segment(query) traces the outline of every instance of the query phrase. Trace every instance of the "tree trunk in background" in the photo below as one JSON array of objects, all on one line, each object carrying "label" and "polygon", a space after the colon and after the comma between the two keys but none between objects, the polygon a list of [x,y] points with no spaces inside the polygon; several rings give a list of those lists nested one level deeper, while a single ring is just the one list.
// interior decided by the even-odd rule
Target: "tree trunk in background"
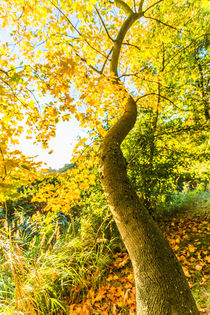
[{"label": "tree trunk in background", "polygon": [[129,182],[126,170],[126,162],[121,150],[120,145],[135,123],[137,114],[136,104],[132,97],[128,94],[127,106],[124,114],[118,121],[109,131],[104,139],[100,149],[100,176],[104,191],[113,215],[123,240],[130,256],[134,270],[136,290],[137,314],[142,315],[195,315],[199,313],[182,269],[171,248],[158,227],[151,217]]}]

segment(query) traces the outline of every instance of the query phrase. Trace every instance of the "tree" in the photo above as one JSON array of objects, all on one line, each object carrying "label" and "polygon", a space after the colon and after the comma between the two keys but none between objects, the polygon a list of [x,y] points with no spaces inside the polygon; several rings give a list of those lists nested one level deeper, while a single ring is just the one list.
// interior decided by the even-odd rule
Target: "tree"
[{"label": "tree", "polygon": [[[126,169],[126,162],[121,150],[121,144],[134,125],[142,106],[154,108],[153,123],[153,133],[150,138],[151,148],[154,152],[154,136],[157,126],[157,119],[160,114],[163,120],[168,121],[172,133],[177,126],[178,120],[185,129],[200,125],[205,126],[208,119],[205,89],[207,79],[205,67],[206,48],[196,55],[198,67],[192,67],[192,53],[199,50],[200,44],[207,35],[206,2],[195,1],[191,2],[183,0],[178,3],[172,0],[164,1],[126,1],[121,0],[109,1],[48,1],[36,2],[35,1],[2,1],[4,7],[3,26],[10,22],[14,26],[13,39],[20,48],[24,64],[13,66],[15,76],[12,81],[9,69],[10,55],[1,70],[9,78],[9,82],[2,80],[3,89],[7,87],[26,117],[27,124],[33,128],[39,141],[46,147],[50,137],[55,135],[55,125],[60,119],[69,120],[71,115],[75,115],[82,125],[91,129],[93,135],[102,140],[99,154],[100,176],[104,191],[113,215],[130,256],[134,269],[136,288],[137,314],[199,314],[182,270],[168,243],[163,236],[129,181]],[[38,105],[43,100],[37,95],[36,90],[47,99],[46,104]],[[9,112],[8,100],[6,100],[5,120]],[[74,100],[72,96],[74,88],[79,92]],[[201,84],[193,84],[197,77],[198,72]],[[10,91],[14,91],[10,84],[15,81],[15,94]],[[22,99],[26,93],[28,101]]]}]

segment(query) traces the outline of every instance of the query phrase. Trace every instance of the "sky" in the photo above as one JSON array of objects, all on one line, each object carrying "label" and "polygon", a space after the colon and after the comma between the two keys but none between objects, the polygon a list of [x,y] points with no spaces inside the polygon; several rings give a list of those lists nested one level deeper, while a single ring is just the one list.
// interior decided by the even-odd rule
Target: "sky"
[{"label": "sky", "polygon": [[[78,123],[76,119],[72,118],[69,122],[60,122],[57,124],[56,137],[51,139],[49,143],[49,149],[45,150],[41,148],[41,144],[33,144],[33,139],[25,139],[25,136],[20,137],[20,141],[19,145],[15,145],[14,148],[15,149],[22,151],[24,155],[32,157],[39,155],[35,159],[36,162],[41,161],[46,163],[45,167],[50,167],[54,169],[59,169],[65,164],[70,163],[74,147],[77,144],[78,140],[77,141],[78,136],[84,137],[86,135],[85,131],[80,128]],[[53,153],[49,154],[52,149]]]}]

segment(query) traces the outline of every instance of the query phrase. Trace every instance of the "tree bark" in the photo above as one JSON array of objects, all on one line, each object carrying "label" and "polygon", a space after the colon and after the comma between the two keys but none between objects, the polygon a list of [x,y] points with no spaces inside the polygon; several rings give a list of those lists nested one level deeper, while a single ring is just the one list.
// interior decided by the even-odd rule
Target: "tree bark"
[{"label": "tree bark", "polygon": [[136,103],[129,94],[127,102],[127,107],[124,114],[114,126],[109,131],[105,137],[100,148],[100,176],[104,191],[113,215],[132,262],[135,278],[137,310],[137,314],[142,315],[195,315],[199,313],[184,274],[181,267],[168,243],[155,223],[132,187],[127,176],[126,165],[120,146],[124,138],[134,125],[136,118]]},{"label": "tree bark", "polygon": [[[182,269],[169,244],[162,234],[160,230],[144,206],[143,201],[139,199],[128,178],[126,168],[126,162],[121,150],[120,145],[135,123],[137,115],[137,106],[132,96],[127,93],[127,100],[125,112],[115,125],[108,131],[101,145],[99,154],[100,174],[101,182],[109,205],[132,262],[134,271],[136,290],[137,315],[195,315],[199,314],[194,300]],[[119,32],[114,44],[111,63],[111,71],[117,78],[117,67],[122,43],[127,31],[137,19],[143,15],[142,10],[142,2],[138,13],[134,13],[125,6],[125,12],[129,15],[123,24]],[[120,8],[124,7],[122,0],[114,2],[116,3],[120,2]],[[115,80],[116,84],[120,82]]]}]

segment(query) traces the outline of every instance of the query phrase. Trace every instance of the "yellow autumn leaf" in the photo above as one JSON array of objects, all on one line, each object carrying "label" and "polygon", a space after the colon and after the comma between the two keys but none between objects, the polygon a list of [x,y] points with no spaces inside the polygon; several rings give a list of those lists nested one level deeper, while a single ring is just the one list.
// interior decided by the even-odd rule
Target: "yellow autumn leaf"
[{"label": "yellow autumn leaf", "polygon": [[193,253],[194,251],[195,253],[196,247],[190,244],[189,246],[188,244],[188,247],[189,251]]}]

